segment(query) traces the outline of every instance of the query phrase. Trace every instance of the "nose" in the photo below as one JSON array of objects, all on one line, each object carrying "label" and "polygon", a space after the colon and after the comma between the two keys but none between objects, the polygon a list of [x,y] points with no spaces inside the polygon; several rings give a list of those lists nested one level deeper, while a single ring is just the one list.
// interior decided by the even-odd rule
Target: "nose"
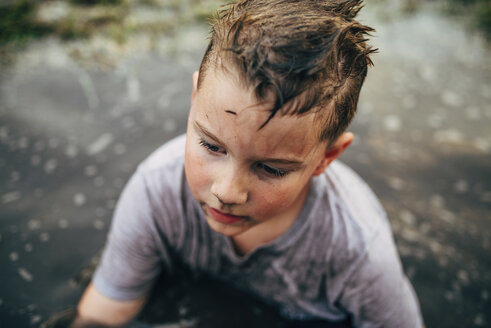
[{"label": "nose", "polygon": [[246,174],[241,173],[239,169],[230,165],[227,167],[219,170],[211,187],[211,192],[223,205],[236,205],[245,204],[248,199],[248,193],[246,179],[247,179]]}]

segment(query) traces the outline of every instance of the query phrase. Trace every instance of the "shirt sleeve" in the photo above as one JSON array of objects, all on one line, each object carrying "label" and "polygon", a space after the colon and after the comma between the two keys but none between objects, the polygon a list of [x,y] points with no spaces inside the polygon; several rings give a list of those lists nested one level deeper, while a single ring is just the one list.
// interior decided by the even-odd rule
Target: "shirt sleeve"
[{"label": "shirt sleeve", "polygon": [[410,282],[404,274],[390,231],[377,234],[373,240],[368,250],[356,265],[356,269],[347,281],[341,297],[341,305],[351,314],[354,327],[363,328],[385,327],[412,328],[423,328],[423,323],[418,300]]},{"label": "shirt sleeve", "polygon": [[161,269],[161,254],[158,250],[155,239],[155,230],[152,217],[152,207],[150,203],[146,185],[142,174],[137,170],[125,187],[121,195],[115,210],[111,226],[101,261],[93,277],[93,282],[97,290],[109,298],[121,301],[137,299],[147,293]]}]

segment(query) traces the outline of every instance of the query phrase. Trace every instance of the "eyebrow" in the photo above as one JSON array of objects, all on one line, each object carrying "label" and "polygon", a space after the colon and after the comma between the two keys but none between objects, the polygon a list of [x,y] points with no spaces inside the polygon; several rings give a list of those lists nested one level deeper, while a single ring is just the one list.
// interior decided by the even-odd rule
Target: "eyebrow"
[{"label": "eyebrow", "polygon": [[[271,158],[263,158],[258,160],[258,161],[263,162],[273,163],[275,164],[294,165],[299,167],[300,168],[305,166],[305,163],[303,161],[291,159]],[[202,125],[202,124],[195,120],[194,125],[195,129],[196,129],[207,137],[211,139],[215,142],[220,145],[224,144],[212,133]]]},{"label": "eyebrow", "polygon": [[199,130],[199,132],[200,132],[217,143],[221,145],[222,144],[218,138],[197,121],[195,119],[194,123],[195,129]]}]

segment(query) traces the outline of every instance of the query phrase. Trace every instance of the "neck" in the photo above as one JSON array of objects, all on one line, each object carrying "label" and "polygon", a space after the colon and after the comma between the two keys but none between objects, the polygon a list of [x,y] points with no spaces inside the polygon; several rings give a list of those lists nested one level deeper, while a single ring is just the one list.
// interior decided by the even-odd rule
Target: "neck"
[{"label": "neck", "polygon": [[299,197],[299,201],[289,211],[278,217],[265,221],[246,231],[238,235],[231,237],[232,242],[238,255],[243,256],[248,254],[259,247],[270,243],[284,234],[293,224],[296,220],[305,203],[309,189],[309,183]]}]

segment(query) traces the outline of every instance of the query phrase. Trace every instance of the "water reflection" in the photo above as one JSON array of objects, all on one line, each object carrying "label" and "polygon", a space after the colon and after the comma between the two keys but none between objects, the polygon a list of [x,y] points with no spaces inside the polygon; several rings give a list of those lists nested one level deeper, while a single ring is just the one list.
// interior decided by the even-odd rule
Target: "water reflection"
[{"label": "water reflection", "polygon": [[[201,25],[190,24],[182,27],[176,35],[179,43],[168,37],[159,38],[151,51],[146,33],[130,37],[124,48],[100,35],[86,41],[60,42],[54,38],[32,43],[19,54],[11,67],[4,67],[0,73],[0,201],[2,205],[0,227],[0,252],[2,275],[7,283],[0,288],[0,320],[18,327],[36,325],[52,313],[76,302],[80,291],[70,286],[70,281],[102,247],[115,203],[122,186],[139,161],[165,140],[184,131],[190,88],[190,74],[197,66],[205,45],[206,29]],[[431,8],[406,15],[391,7],[368,3],[362,19],[378,29],[373,44],[380,49],[362,94],[358,115],[352,127],[357,141],[342,157],[371,184],[387,209],[404,266],[418,293],[428,327],[484,326],[490,323],[491,264],[489,260],[491,199],[491,64],[489,45],[479,33],[467,30],[463,22],[448,18]],[[135,19],[141,16],[143,11],[135,11]]]}]

